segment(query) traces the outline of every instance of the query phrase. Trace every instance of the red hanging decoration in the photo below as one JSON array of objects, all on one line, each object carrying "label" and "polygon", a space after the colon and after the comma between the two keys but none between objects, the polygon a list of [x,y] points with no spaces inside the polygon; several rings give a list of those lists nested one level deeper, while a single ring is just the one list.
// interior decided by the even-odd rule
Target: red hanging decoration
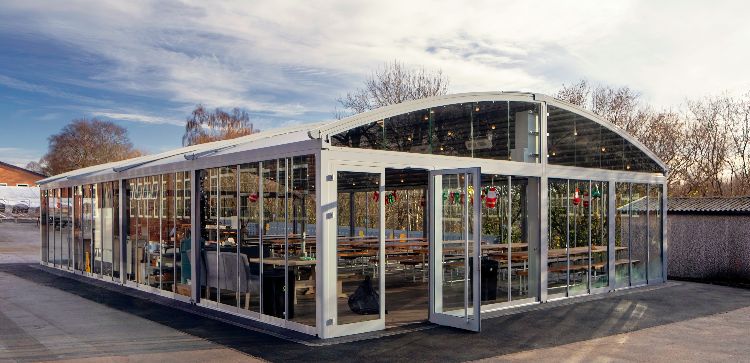
[{"label": "red hanging decoration", "polygon": [[494,186],[492,186],[487,189],[487,192],[485,198],[485,204],[487,208],[495,208],[497,204],[497,188]]},{"label": "red hanging decoration", "polygon": [[251,202],[257,202],[259,198],[259,194],[257,192],[252,194],[251,193],[248,197],[248,200]]},{"label": "red hanging decoration", "polygon": [[378,202],[379,200],[379,193],[378,191],[374,191],[373,196],[372,198],[374,202]]},{"label": "red hanging decoration", "polygon": [[572,201],[575,206],[579,205],[581,202],[581,198],[579,194],[579,190],[577,187],[575,190],[573,201]]},{"label": "red hanging decoration", "polygon": [[590,199],[588,193],[589,192],[584,192],[583,197],[583,206],[586,208],[588,208],[590,203]]}]

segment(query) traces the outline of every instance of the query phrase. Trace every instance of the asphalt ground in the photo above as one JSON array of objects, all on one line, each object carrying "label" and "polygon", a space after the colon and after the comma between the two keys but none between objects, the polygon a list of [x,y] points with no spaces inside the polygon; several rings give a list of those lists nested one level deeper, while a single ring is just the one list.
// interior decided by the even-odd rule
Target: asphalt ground
[{"label": "asphalt ground", "polygon": [[[361,340],[344,339],[324,341],[280,333],[260,324],[239,324],[220,314],[118,286],[108,286],[26,262],[0,264],[0,361],[172,361],[176,362],[265,360],[270,361],[412,361],[449,362],[487,359],[502,361],[534,360],[547,361],[652,361],[657,360],[750,361],[750,290],[689,282],[672,282],[661,285],[531,306],[524,311],[483,320],[481,334],[427,324],[413,331],[360,336]],[[0,243],[4,244],[3,233],[4,226],[0,226]]]}]

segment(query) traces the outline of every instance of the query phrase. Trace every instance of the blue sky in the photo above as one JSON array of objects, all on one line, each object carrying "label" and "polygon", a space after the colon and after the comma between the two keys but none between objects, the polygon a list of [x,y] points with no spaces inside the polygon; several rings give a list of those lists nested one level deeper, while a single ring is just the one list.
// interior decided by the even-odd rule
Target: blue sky
[{"label": "blue sky", "polygon": [[249,110],[256,128],[265,129],[331,118],[337,98],[358,85],[377,67],[393,59],[442,71],[450,78],[450,91],[518,90],[552,93],[562,85],[585,77],[594,82],[629,86],[640,91],[645,100],[659,107],[679,107],[686,99],[725,92],[739,95],[750,90],[750,73],[744,71],[750,55],[750,26],[744,21],[750,7],[743,2],[620,1],[616,2],[582,1],[571,3],[514,1],[430,2],[381,1],[359,4],[344,1],[298,2],[269,1],[205,2],[179,1],[7,1],[0,5],[0,160],[23,166],[45,154],[48,137],[76,117],[97,117],[111,120],[127,128],[136,147],[150,153],[179,147],[185,118],[198,102],[211,107],[241,107]]}]

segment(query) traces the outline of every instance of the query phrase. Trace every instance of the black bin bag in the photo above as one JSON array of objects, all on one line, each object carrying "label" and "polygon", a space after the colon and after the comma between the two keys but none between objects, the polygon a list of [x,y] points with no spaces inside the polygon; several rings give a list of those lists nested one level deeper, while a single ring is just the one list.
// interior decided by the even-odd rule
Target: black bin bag
[{"label": "black bin bag", "polygon": [[380,314],[380,301],[378,292],[373,288],[371,280],[369,276],[365,276],[365,280],[361,282],[353,294],[348,297],[348,304],[352,312],[362,315]]}]

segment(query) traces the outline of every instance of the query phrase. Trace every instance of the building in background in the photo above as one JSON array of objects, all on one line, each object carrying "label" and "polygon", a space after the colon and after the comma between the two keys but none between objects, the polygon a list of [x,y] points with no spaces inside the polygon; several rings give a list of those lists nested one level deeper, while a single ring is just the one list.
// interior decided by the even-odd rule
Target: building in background
[{"label": "building in background", "polygon": [[36,186],[36,182],[46,177],[45,175],[20,167],[0,161],[0,186],[16,186],[23,187]]},{"label": "building in background", "polygon": [[740,197],[674,198],[668,198],[668,237],[671,242],[668,261],[668,275],[675,278],[720,281],[750,281],[750,196]]}]

